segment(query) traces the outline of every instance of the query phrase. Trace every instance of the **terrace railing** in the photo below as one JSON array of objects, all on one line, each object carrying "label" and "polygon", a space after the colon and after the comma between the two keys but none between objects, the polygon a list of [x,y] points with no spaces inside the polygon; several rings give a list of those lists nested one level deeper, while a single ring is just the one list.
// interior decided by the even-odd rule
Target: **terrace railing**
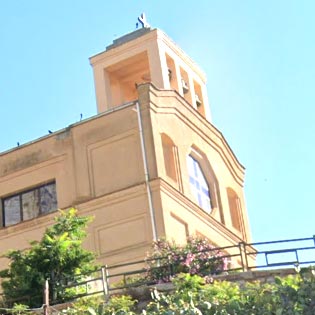
[{"label": "terrace railing", "polygon": [[[224,272],[228,273],[232,272],[264,269],[297,267],[315,264],[315,236],[308,238],[303,238],[265,242],[248,243],[242,242],[236,245],[212,248],[210,251],[224,253],[219,256],[214,255],[209,259],[228,260],[230,263],[221,268],[220,267],[213,271],[212,275]],[[156,284],[159,280],[148,276],[152,271],[163,271],[163,275],[169,278],[175,274],[178,266],[171,263],[167,257],[152,258],[108,266],[104,266],[92,274],[86,276],[84,281],[73,279],[65,279],[60,286],[50,282],[51,294],[53,298],[52,304],[60,302],[59,296],[67,296],[66,292],[70,290],[73,297],[78,297],[103,293],[107,298],[110,293],[122,289],[144,285]],[[165,278],[160,280],[165,282]]]}]

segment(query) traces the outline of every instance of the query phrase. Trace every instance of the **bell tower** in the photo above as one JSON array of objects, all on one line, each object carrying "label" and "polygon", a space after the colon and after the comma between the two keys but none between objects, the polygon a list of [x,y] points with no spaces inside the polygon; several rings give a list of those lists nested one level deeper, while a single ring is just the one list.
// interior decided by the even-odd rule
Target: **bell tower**
[{"label": "bell tower", "polygon": [[151,29],[147,23],[141,23],[143,27],[140,29],[114,40],[112,44],[106,47],[106,50],[90,58],[90,62],[93,68],[98,112],[100,113],[114,107],[138,99],[136,85],[146,82],[150,82],[159,89],[176,91],[205,118],[210,122],[210,112],[206,88],[206,79],[205,75],[199,68],[168,36],[158,29]]}]

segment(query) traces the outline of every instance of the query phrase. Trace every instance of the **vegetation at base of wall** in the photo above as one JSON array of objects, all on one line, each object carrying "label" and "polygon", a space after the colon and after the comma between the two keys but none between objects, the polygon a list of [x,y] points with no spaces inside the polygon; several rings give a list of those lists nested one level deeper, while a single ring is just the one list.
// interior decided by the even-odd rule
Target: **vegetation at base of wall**
[{"label": "vegetation at base of wall", "polygon": [[61,312],[65,315],[119,315],[136,314],[136,305],[137,301],[132,299],[129,295],[122,295],[120,296],[114,296],[106,303],[104,302],[104,298],[101,296],[82,298],[78,300],[70,307],[69,307]]},{"label": "vegetation at base of wall", "polygon": [[159,240],[153,243],[153,247],[152,252],[148,254],[146,258],[147,264],[147,277],[148,281],[157,282],[169,282],[172,277],[173,276],[180,273],[187,273],[191,275],[207,276],[221,273],[227,269],[227,259],[224,257],[223,253],[216,249],[207,239],[198,237],[188,237],[186,244],[181,246],[166,240]]},{"label": "vegetation at base of wall", "polygon": [[206,283],[202,277],[196,275],[180,274],[173,279],[174,290],[169,293],[163,293],[159,292],[155,289],[151,292],[152,298],[142,309],[136,308],[136,301],[132,300],[130,296],[115,296],[111,298],[107,304],[98,297],[86,298],[75,303],[69,309],[64,311],[65,315],[70,315],[74,314],[83,315],[134,315],[139,314],[146,315],[178,315],[176,314],[221,315],[315,315],[315,274],[313,269],[307,269],[294,276],[289,276],[285,278],[275,278],[275,283],[262,283],[258,282],[241,284],[224,281],[215,281],[212,283]]},{"label": "vegetation at base of wall", "polygon": [[[151,293],[151,300],[138,302],[129,295],[119,295],[113,296],[105,303],[104,296],[97,296],[78,299],[72,306],[62,312],[66,315],[133,315],[137,314],[164,315],[190,314],[211,315],[315,315],[315,271],[311,268],[300,271],[297,275],[284,278],[276,278],[274,283],[262,283],[258,282],[241,284],[224,281],[213,281],[210,275],[222,272],[226,267],[226,261],[223,254],[219,252],[205,240],[196,238],[189,238],[186,245],[179,246],[174,243],[160,240],[154,244],[153,251],[147,258],[148,268],[145,280],[150,280],[156,283],[171,281],[174,287],[173,291],[166,293],[153,289]],[[50,300],[57,298],[61,301],[72,298],[84,287],[79,284],[78,288],[64,288],[68,283],[84,280],[86,276],[96,269],[93,254],[82,249],[82,243],[86,235],[86,227],[91,218],[78,216],[75,208],[65,212],[61,212],[53,226],[47,229],[41,241],[31,243],[31,249],[24,251],[11,251],[5,256],[11,260],[9,268],[0,272],[3,282],[4,302],[8,304],[10,300],[17,300],[28,305],[16,304],[11,311],[6,313],[19,315],[30,314],[29,307],[38,307],[42,305],[42,291],[45,280],[50,277],[50,282],[54,284]],[[138,282],[144,280],[136,278],[129,280]]]},{"label": "vegetation at base of wall", "polygon": [[1,271],[0,276],[2,279],[2,286],[4,297],[4,304],[11,306],[10,301],[17,301],[28,305],[31,307],[37,307],[43,305],[43,288],[46,279],[50,279],[51,286],[50,293],[55,296],[50,296],[50,298],[59,298],[63,300],[64,296],[71,295],[71,290],[60,293],[56,289],[61,284],[66,284],[70,281],[73,281],[77,275],[81,275],[95,270],[94,260],[95,258],[93,253],[83,249],[82,244],[86,236],[86,232],[87,224],[91,221],[91,217],[79,216],[73,207],[67,211],[60,211],[59,215],[55,218],[55,224],[47,228],[42,238],[39,242],[34,241],[30,243],[30,249],[24,251],[18,250],[13,250],[4,255],[10,260],[9,268]]}]

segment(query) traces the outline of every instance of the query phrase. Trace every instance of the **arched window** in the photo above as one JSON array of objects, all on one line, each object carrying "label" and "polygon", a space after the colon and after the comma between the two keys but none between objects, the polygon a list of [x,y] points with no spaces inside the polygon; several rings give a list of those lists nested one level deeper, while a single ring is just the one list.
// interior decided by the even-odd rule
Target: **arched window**
[{"label": "arched window", "polygon": [[204,175],[200,165],[199,162],[190,155],[188,157],[188,166],[189,180],[192,193],[194,196],[199,206],[208,213],[210,214],[212,209],[211,195],[210,191],[205,175]]},{"label": "arched window", "polygon": [[242,228],[241,213],[240,201],[238,196],[235,191],[231,188],[227,188],[227,193],[230,211],[232,226],[239,231],[241,231]]},{"label": "arched window", "polygon": [[176,182],[177,182],[176,166],[175,153],[175,146],[171,138],[170,137],[163,133],[161,136],[163,151],[164,162],[166,175],[172,179]]}]

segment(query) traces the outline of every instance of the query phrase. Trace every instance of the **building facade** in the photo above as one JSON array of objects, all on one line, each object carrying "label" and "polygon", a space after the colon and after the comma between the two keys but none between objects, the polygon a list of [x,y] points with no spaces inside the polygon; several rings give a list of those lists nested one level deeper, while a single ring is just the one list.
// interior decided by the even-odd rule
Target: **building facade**
[{"label": "building facade", "polygon": [[[1,208],[0,251],[4,252],[10,249],[23,249],[29,246],[28,241],[40,238],[45,228],[52,223],[57,208],[65,209],[74,205],[81,215],[94,215],[94,220],[90,225],[85,246],[96,253],[100,264],[114,264],[143,258],[153,240],[163,237],[184,243],[188,235],[198,235],[207,238],[217,246],[227,246],[250,240],[249,226],[243,191],[244,177],[244,168],[239,162],[221,133],[211,123],[206,87],[205,76],[195,63],[159,29],[143,28],[116,40],[101,53],[90,58],[94,74],[98,114],[61,130],[0,154],[0,188]],[[8,263],[0,257],[0,270]]]}]

